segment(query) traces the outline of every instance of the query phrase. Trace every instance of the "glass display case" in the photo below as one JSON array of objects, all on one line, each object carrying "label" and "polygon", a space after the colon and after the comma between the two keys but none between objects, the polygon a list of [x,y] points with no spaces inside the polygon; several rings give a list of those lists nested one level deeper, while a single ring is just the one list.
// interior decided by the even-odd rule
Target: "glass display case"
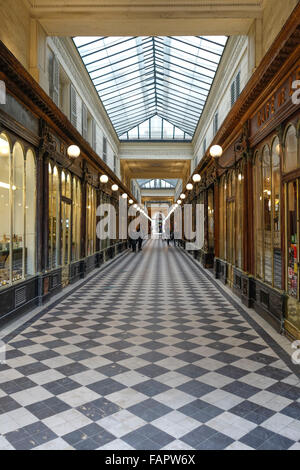
[{"label": "glass display case", "polygon": [[0,288],[4,288],[14,283],[36,274],[36,172],[35,157],[32,149],[25,152],[23,146],[17,141],[13,146],[6,135],[3,132],[0,136],[0,217],[1,221],[0,228]]}]

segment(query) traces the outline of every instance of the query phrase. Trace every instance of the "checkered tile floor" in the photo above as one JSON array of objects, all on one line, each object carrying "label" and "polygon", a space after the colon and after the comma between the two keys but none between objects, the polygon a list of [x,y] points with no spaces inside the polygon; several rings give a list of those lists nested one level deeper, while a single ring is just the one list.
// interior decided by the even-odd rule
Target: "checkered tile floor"
[{"label": "checkered tile floor", "polygon": [[280,351],[273,350],[248,322],[245,316],[232,305],[212,282],[177,248],[168,247],[160,241],[150,241],[141,253],[130,253],[98,275],[52,310],[39,316],[9,338],[6,365],[0,366],[0,449],[114,449],[300,449],[300,380],[283,360]]}]

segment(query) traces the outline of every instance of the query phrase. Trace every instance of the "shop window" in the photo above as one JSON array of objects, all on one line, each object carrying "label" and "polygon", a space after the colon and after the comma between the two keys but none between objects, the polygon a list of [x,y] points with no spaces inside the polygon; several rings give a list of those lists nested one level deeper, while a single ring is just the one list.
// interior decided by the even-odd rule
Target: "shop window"
[{"label": "shop window", "polygon": [[27,275],[34,275],[36,272],[36,257],[35,253],[36,239],[36,177],[35,158],[33,152],[29,150],[26,156],[26,191],[25,195],[26,199],[25,204],[25,217],[26,223],[25,238],[26,244],[25,255],[25,271]]},{"label": "shop window", "polygon": [[263,279],[263,234],[262,211],[262,202],[263,198],[262,193],[263,193],[262,186],[262,169],[261,158],[259,153],[257,153],[255,159],[255,163],[253,171],[254,200],[254,219],[255,231],[254,229],[255,241],[254,245],[255,251],[255,274],[259,279]]},{"label": "shop window", "polygon": [[226,259],[228,263],[234,265],[235,261],[235,243],[234,239],[235,229],[235,196],[234,198],[235,192],[235,172],[231,171],[228,176],[227,189],[227,200],[226,209],[227,219],[226,236],[227,254]]},{"label": "shop window", "polygon": [[273,209],[272,218],[273,222],[272,224],[273,236],[272,234],[273,246],[273,259],[274,281],[274,286],[280,289],[282,285],[282,263],[281,240],[281,207],[280,203],[281,199],[280,194],[280,148],[279,139],[276,137],[273,142],[272,149],[272,211]]},{"label": "shop window", "polygon": [[212,188],[211,187],[208,191],[208,246],[209,252],[214,252],[214,192]]},{"label": "shop window", "polygon": [[244,223],[244,182],[243,169],[244,168],[240,167],[237,169],[236,178],[236,229],[236,266],[241,269],[243,268],[243,245]]},{"label": "shop window", "polygon": [[269,146],[265,146],[263,150],[263,215],[264,237],[264,280],[269,283],[272,283],[272,232],[271,227],[272,209],[271,194],[272,196],[271,187],[271,158]]},{"label": "shop window", "polygon": [[87,244],[86,248],[87,256],[93,255],[96,251],[96,190],[92,186],[88,184],[87,187],[87,205],[86,209],[87,213]]},{"label": "shop window", "polygon": [[72,230],[72,261],[76,261],[80,260],[81,255],[80,251],[81,243],[81,187],[80,180],[74,176],[73,181],[73,207]]},{"label": "shop window", "polygon": [[286,134],[285,140],[285,144],[284,167],[284,173],[288,173],[298,168],[299,168],[297,146],[297,139],[296,130],[294,126],[290,126]]},{"label": "shop window", "polygon": [[11,237],[10,214],[10,191],[11,193],[10,184],[10,158],[11,150],[9,142],[7,138],[3,133],[0,137],[0,210],[1,221],[0,228],[0,286],[8,286],[11,281],[10,263]]},{"label": "shop window", "polygon": [[220,183],[219,192],[219,257],[222,259],[226,259],[226,191],[227,187],[225,174],[221,179]]},{"label": "shop window", "polygon": [[49,175],[49,226],[48,249],[48,269],[54,269],[60,265],[60,256],[59,233],[60,205],[60,197],[59,176],[58,171],[56,166],[52,167],[49,163],[48,169]]},{"label": "shop window", "polygon": [[24,236],[24,201],[23,197],[24,181],[24,155],[23,150],[20,144],[16,143],[13,150],[12,179],[12,183],[14,187],[13,198],[13,221],[12,225],[13,241],[13,257],[12,261],[13,281],[15,281],[23,278],[23,274],[24,268],[23,264]]},{"label": "shop window", "polygon": [[287,290],[290,297],[297,299],[298,297],[298,263],[297,265],[298,257],[298,223],[297,218],[298,210],[297,206],[298,194],[298,184],[296,180],[295,180],[288,183],[287,188],[287,247],[288,251],[287,268]]},{"label": "shop window", "polygon": [[231,171],[226,175],[223,176],[220,181],[219,198],[219,242],[220,258],[225,260],[229,263],[241,269],[243,268],[243,256],[244,208],[244,198],[243,194],[244,190],[244,185],[243,166],[239,165],[235,171]]},{"label": "shop window", "polygon": [[281,266],[282,261],[281,240],[280,213],[281,204],[280,187],[280,148],[277,136],[273,141],[271,149],[267,144],[262,150],[261,154],[257,153],[255,159],[255,164],[253,170],[254,198],[254,230],[255,238],[254,242],[255,256],[255,276],[274,287],[281,288]]},{"label": "shop window", "polygon": [[27,152],[26,159],[23,148],[18,141],[14,146],[12,152],[9,141],[5,134],[0,134],[0,214],[1,218],[0,239],[0,287],[4,287],[21,280],[36,273],[35,228],[35,209],[36,202],[35,189],[36,185],[35,176],[35,160],[33,152],[31,150]]}]

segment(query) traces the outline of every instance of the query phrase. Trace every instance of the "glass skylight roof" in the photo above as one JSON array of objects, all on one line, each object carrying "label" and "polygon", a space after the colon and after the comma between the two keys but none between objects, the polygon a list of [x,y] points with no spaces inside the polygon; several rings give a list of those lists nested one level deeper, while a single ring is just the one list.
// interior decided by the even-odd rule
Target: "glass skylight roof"
[{"label": "glass skylight roof", "polygon": [[177,184],[177,180],[171,179],[139,179],[137,181],[140,186],[141,189],[175,189],[175,188]]},{"label": "glass skylight roof", "polygon": [[206,101],[227,41],[225,36],[209,36],[159,37],[77,37],[73,39],[75,44],[114,127],[121,139],[155,139],[162,140],[173,139],[190,140],[194,133]]}]

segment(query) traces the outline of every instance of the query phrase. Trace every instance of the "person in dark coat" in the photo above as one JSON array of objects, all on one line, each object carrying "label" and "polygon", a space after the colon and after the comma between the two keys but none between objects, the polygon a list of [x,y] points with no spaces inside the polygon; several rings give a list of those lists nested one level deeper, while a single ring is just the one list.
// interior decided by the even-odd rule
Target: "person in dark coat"
[{"label": "person in dark coat", "polygon": [[139,236],[137,241],[138,247],[138,251],[142,251],[142,246],[143,240],[141,231],[140,226],[137,231],[137,232]]},{"label": "person in dark coat", "polygon": [[136,252],[136,244],[137,240],[136,240],[130,236],[129,237],[129,248],[131,248],[132,252]]}]

